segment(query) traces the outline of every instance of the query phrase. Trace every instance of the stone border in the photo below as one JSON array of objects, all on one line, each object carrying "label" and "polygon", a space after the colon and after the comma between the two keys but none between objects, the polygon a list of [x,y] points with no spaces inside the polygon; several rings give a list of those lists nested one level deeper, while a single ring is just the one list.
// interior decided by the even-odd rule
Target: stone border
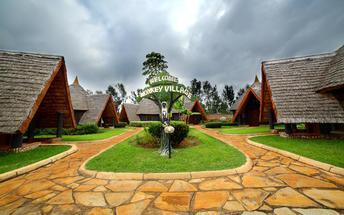
[{"label": "stone border", "polygon": [[344,168],[339,167],[325,163],[318,161],[299,155],[295,154],[291,152],[286,151],[272,147],[264,145],[265,144],[258,143],[248,139],[255,136],[251,136],[247,138],[246,137],[246,142],[257,147],[265,149],[271,151],[275,152],[282,155],[293,159],[316,167],[332,173],[338,174],[344,176]]},{"label": "stone border", "polygon": [[[246,158],[246,162],[241,166],[233,169],[217,170],[209,171],[187,172],[182,172],[160,173],[143,173],[117,172],[119,173],[111,172],[100,172],[93,170],[86,170],[86,163],[95,157],[114,146],[114,144],[102,150],[98,153],[92,156],[85,161],[80,167],[78,171],[81,175],[88,177],[92,177],[101,179],[124,180],[156,180],[163,179],[168,180],[173,179],[171,180],[180,179],[190,179],[201,178],[214,177],[225,176],[234,174],[238,174],[248,172],[252,168],[253,164],[252,160],[242,151],[236,147],[230,144],[234,148],[243,154]],[[127,137],[120,142],[122,142],[130,137]],[[227,145],[228,143],[223,142]],[[203,133],[205,132],[199,131]],[[222,142],[224,141],[218,140]]]},{"label": "stone border", "polygon": [[66,151],[62,152],[58,154],[48,158],[28,165],[11,171],[0,174],[0,182],[13,178],[26,173],[30,172],[39,168],[47,165],[63,158],[78,151],[78,149],[76,145],[70,144],[40,144],[46,146],[66,145],[71,146],[71,148]]}]

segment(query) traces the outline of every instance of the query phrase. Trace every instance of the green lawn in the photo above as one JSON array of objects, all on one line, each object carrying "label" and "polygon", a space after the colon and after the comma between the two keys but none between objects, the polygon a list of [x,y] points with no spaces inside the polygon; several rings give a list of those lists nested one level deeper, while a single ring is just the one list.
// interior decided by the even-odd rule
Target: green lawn
[{"label": "green lawn", "polygon": [[268,125],[263,125],[255,127],[243,126],[224,126],[218,130],[220,131],[220,132],[224,134],[248,134],[261,133],[265,133],[270,132],[270,129]]},{"label": "green lawn", "polygon": [[[121,134],[128,130],[126,129],[128,128],[118,128],[112,129],[109,128],[105,129],[99,129],[99,132],[95,134],[76,135],[63,135],[62,138],[63,141],[85,141],[100,140],[109,138],[113,136]],[[35,136],[35,138],[51,138],[56,136],[54,135],[42,135],[38,136]]]},{"label": "green lawn", "polygon": [[290,152],[319,161],[330,164],[340,167],[344,167],[344,140],[336,140],[314,139],[297,139],[285,138],[278,136],[260,136],[256,137],[249,138],[253,141],[260,143]]},{"label": "green lawn", "polygon": [[[244,155],[236,149],[195,129],[190,129],[189,136],[197,137],[201,142],[201,144],[195,146],[184,148],[177,148],[172,154],[172,158],[170,159],[160,156],[157,149],[144,148],[136,145],[135,144],[136,135],[119,144],[114,146],[91,160],[86,165],[86,169],[110,172],[176,172],[193,171],[218,170],[238,167],[245,163],[246,159]],[[144,135],[143,130],[139,135]]]},{"label": "green lawn", "polygon": [[0,152],[0,173],[8,172],[9,171],[25,166],[50,157],[65,151],[71,148],[71,146],[65,145],[61,145],[57,146],[40,146],[34,149],[29,151],[16,153],[12,152],[8,153],[2,152]]}]

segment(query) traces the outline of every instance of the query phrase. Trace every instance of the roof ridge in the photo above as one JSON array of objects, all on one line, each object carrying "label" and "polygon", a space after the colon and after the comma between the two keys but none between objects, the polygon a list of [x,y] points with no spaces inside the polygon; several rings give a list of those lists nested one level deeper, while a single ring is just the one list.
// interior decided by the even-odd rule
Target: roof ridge
[{"label": "roof ridge", "polygon": [[274,59],[270,60],[262,61],[262,64],[272,64],[281,63],[292,62],[304,60],[308,60],[321,58],[328,57],[332,57],[336,55],[336,51],[334,52],[332,52],[320,54],[309,55],[303,56],[298,56],[289,58],[279,59]]},{"label": "roof ridge", "polygon": [[11,50],[4,50],[0,49],[0,53],[2,53],[12,55],[22,55],[39,57],[44,58],[50,58],[59,59],[64,57],[61,55],[57,55],[49,54],[34,52],[27,52]]}]

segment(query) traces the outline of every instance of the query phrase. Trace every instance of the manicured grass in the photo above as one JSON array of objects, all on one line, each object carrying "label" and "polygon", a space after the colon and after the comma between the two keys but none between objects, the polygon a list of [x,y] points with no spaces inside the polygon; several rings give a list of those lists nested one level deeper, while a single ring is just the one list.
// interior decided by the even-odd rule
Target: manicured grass
[{"label": "manicured grass", "polygon": [[297,139],[285,138],[278,136],[258,136],[260,137],[255,137],[249,138],[253,141],[260,143],[290,152],[306,157],[319,161],[330,164],[340,167],[344,167],[344,140],[336,140],[314,139]]},{"label": "manicured grass", "polygon": [[265,133],[270,132],[270,129],[268,125],[263,125],[255,127],[243,126],[225,126],[218,130],[222,133],[225,134],[248,134],[261,133]]},{"label": "manicured grass", "polygon": [[142,130],[138,137],[134,136],[116,145],[89,161],[86,165],[86,169],[110,172],[176,172],[193,171],[216,170],[235,168],[245,163],[246,159],[244,155],[236,149],[226,144],[195,129],[190,129],[189,136],[193,136],[197,138],[201,141],[201,144],[195,146],[184,148],[177,148],[172,154],[172,158],[170,159],[160,156],[157,149],[144,148],[136,145],[135,140],[144,134]]},{"label": "manicured grass", "polygon": [[[100,140],[109,138],[113,136],[121,134],[126,131],[127,131],[127,128],[119,128],[111,129],[107,128],[109,129],[99,129],[99,132],[95,134],[76,135],[63,135],[62,138],[63,141],[85,141]],[[35,136],[35,138],[49,138],[56,137],[53,135],[42,135],[38,136]]]},{"label": "manicured grass", "polygon": [[0,152],[0,173],[8,172],[9,171],[25,166],[50,157],[65,151],[71,148],[71,146],[65,145],[61,145],[57,146],[40,146],[34,149],[29,151],[16,153],[12,152],[8,153],[2,152]]}]

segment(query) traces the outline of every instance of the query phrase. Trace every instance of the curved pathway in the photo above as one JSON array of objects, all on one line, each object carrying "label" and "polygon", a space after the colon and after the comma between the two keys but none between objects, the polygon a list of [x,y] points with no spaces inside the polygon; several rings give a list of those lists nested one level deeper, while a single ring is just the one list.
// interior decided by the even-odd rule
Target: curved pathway
[{"label": "curved pathway", "polygon": [[247,144],[244,139],[248,136],[224,135],[220,134],[213,130],[204,129],[198,126],[196,128],[227,143],[235,145],[248,155],[254,162],[253,168],[247,173],[221,177],[180,180],[106,180],[85,177],[78,174],[78,169],[85,160],[103,149],[139,132],[141,129],[130,130],[125,133],[104,141],[77,144],[79,151],[50,165],[10,180],[0,183],[0,214],[124,214],[240,214],[244,211],[261,211],[255,214],[337,214],[344,213],[344,178],[266,150]]}]

